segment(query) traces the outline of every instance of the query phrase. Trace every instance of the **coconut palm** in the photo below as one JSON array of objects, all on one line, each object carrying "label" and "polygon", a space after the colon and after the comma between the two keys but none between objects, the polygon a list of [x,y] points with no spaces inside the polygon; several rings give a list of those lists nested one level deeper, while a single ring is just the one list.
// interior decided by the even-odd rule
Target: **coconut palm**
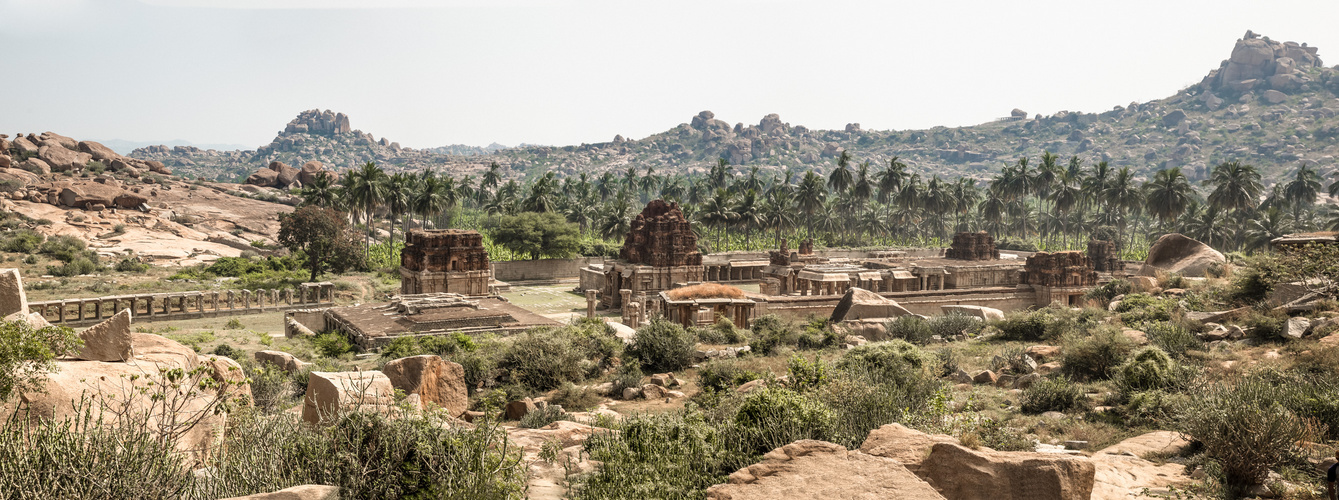
[{"label": "coconut palm", "polygon": [[383,203],[387,193],[385,172],[373,162],[369,161],[357,169],[352,170],[347,174],[345,192],[349,199],[350,206],[363,212],[366,225],[365,242],[365,255],[370,247],[373,213]]},{"label": "coconut palm", "polygon": [[775,229],[774,246],[779,246],[782,229],[788,229],[794,225],[794,205],[792,192],[788,190],[775,188],[769,191],[761,209],[765,223]]},{"label": "coconut palm", "polygon": [[598,225],[600,236],[606,239],[616,238],[626,235],[630,229],[630,222],[633,216],[633,210],[626,191],[620,191],[612,202],[606,204],[601,212]]},{"label": "coconut palm", "polygon": [[802,179],[796,191],[796,201],[800,209],[806,214],[807,224],[807,238],[813,239],[813,220],[815,212],[821,208],[828,196],[821,177],[809,170]]},{"label": "coconut palm", "polygon": [[1293,179],[1283,188],[1284,195],[1292,211],[1294,224],[1298,224],[1300,220],[1300,212],[1305,207],[1309,207],[1315,204],[1321,187],[1320,175],[1313,169],[1304,163],[1297,171]]},{"label": "coconut palm", "polygon": [[907,177],[906,165],[896,156],[889,160],[889,164],[886,168],[875,174],[875,181],[877,185],[877,200],[881,203],[889,203],[894,196],[900,191]]},{"label": "coconut palm", "polygon": [[851,157],[846,151],[843,150],[838,160],[838,165],[829,176],[827,186],[835,193],[844,193],[853,183],[852,173],[848,167]]},{"label": "coconut palm", "polygon": [[327,171],[320,171],[316,176],[311,183],[304,185],[299,194],[303,199],[302,205],[312,205],[320,207],[332,208],[336,205],[337,200],[343,196],[338,187],[334,184],[332,176]]},{"label": "coconut palm", "polygon": [[1293,230],[1293,226],[1287,221],[1283,211],[1277,207],[1271,207],[1262,211],[1259,216],[1248,219],[1245,224],[1244,236],[1245,244],[1244,249],[1250,251],[1267,248],[1272,240],[1290,234]]},{"label": "coconut palm", "polygon": [[851,188],[851,195],[855,201],[863,204],[873,196],[874,187],[870,172],[870,163],[867,161],[861,163],[856,170]]},{"label": "coconut palm", "polygon": [[410,202],[413,195],[412,186],[414,179],[412,175],[398,172],[388,177],[386,181],[384,203],[390,213],[390,246],[394,249],[395,235],[395,222],[410,210]]},{"label": "coconut palm", "polygon": [[1188,208],[1192,201],[1191,197],[1192,189],[1186,177],[1178,166],[1156,172],[1154,179],[1145,185],[1148,193],[1147,198],[1147,204],[1150,213],[1157,217],[1163,226],[1169,221],[1177,218]]},{"label": "coconut palm", "polygon": [[1233,161],[1222,163],[1214,167],[1209,178],[1202,182],[1206,185],[1216,186],[1208,197],[1208,203],[1212,208],[1220,210],[1236,210],[1255,207],[1263,188],[1260,182],[1260,175],[1254,167]]},{"label": "coconut palm", "polygon": [[713,194],[701,207],[700,214],[701,220],[706,223],[717,227],[715,251],[721,251],[724,249],[720,245],[720,240],[726,226],[738,220],[739,214],[735,210],[732,202],[733,196],[727,189],[719,188]]},{"label": "coconut palm", "polygon": [[734,210],[737,214],[736,222],[745,229],[745,249],[751,249],[751,231],[756,227],[761,227],[765,222],[765,218],[762,211],[762,206],[758,198],[757,191],[753,189],[747,189],[740,197],[740,201],[735,206]]},{"label": "coconut palm", "polygon": [[480,184],[481,189],[491,189],[496,190],[500,181],[500,166],[497,162],[492,162],[482,177]]}]

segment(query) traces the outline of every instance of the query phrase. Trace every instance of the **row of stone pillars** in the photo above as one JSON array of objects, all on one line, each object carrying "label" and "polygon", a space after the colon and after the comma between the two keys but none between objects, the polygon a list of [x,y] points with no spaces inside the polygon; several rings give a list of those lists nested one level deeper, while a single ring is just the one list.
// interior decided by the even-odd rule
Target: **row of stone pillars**
[{"label": "row of stone pillars", "polygon": [[736,267],[728,265],[721,265],[717,266],[707,266],[705,281],[711,281],[715,282],[726,281],[757,280],[762,279],[764,267],[760,266]]},{"label": "row of stone pillars", "polygon": [[818,296],[827,295],[837,295],[844,294],[851,286],[849,281],[842,282],[834,281],[816,281],[797,278],[797,286],[798,290],[802,296],[814,295]]},{"label": "row of stone pillars", "polygon": [[198,313],[258,309],[283,305],[304,305],[326,303],[333,303],[333,283],[302,283],[298,289],[270,290],[234,290],[106,297],[29,303],[29,310],[40,314],[53,324],[105,319],[121,310],[129,309],[134,316],[143,318],[188,313]]}]

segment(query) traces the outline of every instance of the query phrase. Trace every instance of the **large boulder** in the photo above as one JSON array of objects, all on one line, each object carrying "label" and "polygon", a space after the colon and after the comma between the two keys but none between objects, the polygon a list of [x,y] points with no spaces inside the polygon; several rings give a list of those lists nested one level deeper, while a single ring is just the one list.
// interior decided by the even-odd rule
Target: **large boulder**
[{"label": "large boulder", "polygon": [[300,485],[271,492],[228,498],[222,500],[340,500],[340,488],[336,486],[320,485]]},{"label": "large boulder", "polygon": [[273,187],[277,183],[278,173],[277,171],[267,168],[263,168],[253,173],[245,180],[245,184],[263,187]]},{"label": "large boulder", "polygon": [[17,150],[21,153],[30,154],[36,154],[40,150],[40,146],[23,136],[18,136],[12,143],[12,148]]},{"label": "large boulder", "polygon": [[984,320],[1004,320],[1004,314],[1001,310],[989,307],[970,305],[941,305],[941,309],[944,314],[960,314]]},{"label": "large boulder", "polygon": [[78,143],[75,139],[48,131],[41,134],[38,138],[38,144],[56,147],[60,147],[71,150],[78,150]]},{"label": "large boulder", "polygon": [[8,269],[0,269],[0,317],[6,317],[16,313],[28,314],[29,310],[25,291],[19,269],[10,268]]},{"label": "large boulder", "polygon": [[84,342],[79,353],[74,356],[78,359],[94,361],[121,362],[129,360],[133,357],[132,338],[130,326],[131,322],[131,313],[130,309],[124,309],[110,318],[79,333],[79,337]]},{"label": "large boulder", "polygon": [[1157,272],[1176,273],[1185,277],[1203,277],[1210,264],[1226,262],[1224,255],[1205,244],[1178,233],[1171,233],[1162,236],[1150,247],[1147,257],[1139,272],[1140,276],[1155,276]]},{"label": "large boulder", "polygon": [[871,455],[894,459],[914,472],[918,469],[922,460],[928,455],[935,444],[942,443],[948,443],[957,444],[958,440],[948,435],[938,434],[933,435],[911,429],[897,423],[882,426],[870,432],[866,439],[860,447],[860,451]]},{"label": "large boulder", "polygon": [[59,146],[44,145],[39,149],[38,157],[49,165],[53,171],[74,171],[83,169],[93,157],[88,154],[79,152]]},{"label": "large boulder", "polygon": [[834,323],[846,320],[856,320],[868,318],[890,318],[913,314],[908,310],[904,308],[894,300],[881,296],[874,292],[853,286],[845,294],[835,308],[829,320]]},{"label": "large boulder", "polygon": [[1178,433],[1167,431],[1155,431],[1131,438],[1094,453],[1092,459],[1095,465],[1095,478],[1092,500],[1120,500],[1146,498],[1148,493],[1167,494],[1171,487],[1182,488],[1195,480],[1185,474],[1185,466],[1173,462],[1155,463],[1141,458],[1153,454],[1167,456],[1184,454],[1190,446],[1190,441]]},{"label": "large boulder", "polygon": [[394,360],[386,364],[382,370],[395,389],[401,390],[408,394],[418,394],[424,404],[432,403],[446,410],[453,416],[459,416],[468,409],[468,396],[463,367],[456,363],[444,360],[438,355],[418,355]]},{"label": "large boulder", "polygon": [[148,203],[148,198],[137,193],[124,192],[113,199],[113,206],[124,209],[136,209]]},{"label": "large boulder", "polygon": [[30,158],[18,163],[16,167],[34,174],[39,175],[49,174],[52,173],[52,167],[47,163],[37,158]]},{"label": "large boulder", "polygon": [[917,474],[949,500],[1090,500],[1094,485],[1095,467],[1089,458],[1046,453],[975,451],[953,443],[939,443],[934,445],[929,455],[920,464]]},{"label": "large boulder", "polygon": [[361,372],[311,372],[304,401],[302,416],[303,420],[309,423],[316,424],[332,419],[341,413],[353,411],[385,412],[393,406],[395,390],[386,376],[380,371],[363,371]]},{"label": "large boulder", "polygon": [[291,167],[279,161],[274,161],[269,164],[268,168],[276,172],[275,187],[284,188],[292,184],[296,181],[301,170],[297,168]]},{"label": "large boulder", "polygon": [[729,483],[712,486],[707,491],[707,498],[713,500],[770,500],[788,498],[895,499],[904,500],[940,500],[945,499],[928,484],[910,472],[895,460],[868,455],[859,451],[850,451],[834,443],[811,440],[801,440],[776,449],[765,455],[763,461],[739,470],[729,476]]},{"label": "large boulder", "polygon": [[244,370],[238,362],[228,357],[212,355],[207,357],[199,357],[199,363],[208,366],[210,378],[217,382],[229,384],[227,392],[230,396],[245,397],[246,401],[251,401],[252,397],[250,386],[246,382],[247,376]]},{"label": "large boulder", "polygon": [[300,360],[291,354],[282,351],[264,350],[256,352],[253,356],[255,361],[262,364],[266,363],[274,365],[278,368],[290,373],[301,371],[310,364]]},{"label": "large boulder", "polygon": [[109,148],[99,143],[91,141],[80,141],[78,145],[77,149],[82,152],[90,155],[95,160],[101,161],[108,166],[114,160],[120,159],[122,156]]},{"label": "large boulder", "polygon": [[58,198],[61,205],[76,208],[88,208],[94,205],[101,205],[105,207],[115,206],[115,199],[126,192],[121,188],[116,186],[94,182],[85,182],[63,188],[59,191]]},{"label": "large boulder", "polygon": [[6,152],[2,149],[0,149],[0,168],[12,168],[15,164],[14,160],[9,156],[2,153]]},{"label": "large boulder", "polygon": [[298,181],[305,186],[311,183],[323,172],[332,177],[333,182],[335,174],[327,170],[321,162],[313,160],[305,163],[298,174]]}]

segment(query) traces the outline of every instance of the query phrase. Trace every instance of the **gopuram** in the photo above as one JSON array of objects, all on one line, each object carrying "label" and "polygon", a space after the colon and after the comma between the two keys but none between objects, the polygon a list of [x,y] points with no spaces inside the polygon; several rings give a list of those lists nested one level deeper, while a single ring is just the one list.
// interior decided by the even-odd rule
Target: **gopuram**
[{"label": "gopuram", "polygon": [[[697,238],[677,204],[653,199],[632,222],[618,259],[606,262],[601,272],[603,280],[596,289],[600,291],[600,303],[607,308],[621,308],[624,304],[624,295],[638,299],[643,311],[648,310],[645,297],[684,284],[703,281],[704,273],[701,254],[697,248]],[[589,282],[583,276],[583,284]]]},{"label": "gopuram", "polygon": [[468,296],[481,296],[490,294],[489,286],[492,279],[492,272],[488,254],[482,243],[482,237],[477,231],[452,229],[439,230],[413,230],[408,233],[405,246],[401,253],[401,295],[411,295],[433,293],[452,293]]}]

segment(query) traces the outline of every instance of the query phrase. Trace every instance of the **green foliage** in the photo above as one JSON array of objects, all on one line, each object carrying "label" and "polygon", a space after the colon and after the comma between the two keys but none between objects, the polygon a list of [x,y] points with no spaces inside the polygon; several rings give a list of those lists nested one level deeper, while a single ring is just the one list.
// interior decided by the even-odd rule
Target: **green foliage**
[{"label": "green foliage", "polygon": [[1288,317],[1282,314],[1276,313],[1263,313],[1252,310],[1246,317],[1241,320],[1240,325],[1245,331],[1255,338],[1268,339],[1278,337],[1286,328]]},{"label": "green foliage", "polygon": [[1280,401],[1281,392],[1288,390],[1269,378],[1258,376],[1247,376],[1232,383],[1215,383],[1194,390],[1195,399],[1182,413],[1180,430],[1203,444],[1205,454],[1220,466],[1227,485],[1237,491],[1263,480],[1270,469],[1299,453],[1298,444],[1317,440],[1323,432],[1323,425],[1306,415],[1297,413]]},{"label": "green foliage", "polygon": [[41,234],[29,229],[21,229],[7,232],[0,239],[0,250],[6,252],[10,252],[30,254],[37,252],[45,240],[45,237]]},{"label": "green foliage", "polygon": [[819,349],[837,346],[841,341],[835,330],[831,326],[827,318],[815,317],[811,317],[804,325],[801,333],[796,340],[796,346],[802,349]]},{"label": "green foliage", "polygon": [[609,241],[601,239],[589,238],[583,238],[577,251],[578,255],[594,257],[600,256],[608,258],[618,258],[622,247],[622,242]]},{"label": "green foliage", "polygon": [[211,352],[212,354],[229,358],[238,361],[243,359],[246,357],[245,352],[226,343],[222,343],[215,347]]},{"label": "green foliage", "polygon": [[554,328],[534,328],[516,337],[495,365],[505,374],[505,380],[510,383],[519,384],[536,391],[548,391],[559,387],[566,383],[577,383],[594,374],[616,355],[616,339],[602,324],[593,326],[581,324]]},{"label": "green foliage", "polygon": [[1007,313],[1003,320],[997,320],[991,324],[1001,332],[998,336],[1001,340],[1038,341],[1045,339],[1050,316],[1044,309],[1034,311],[1018,311]]},{"label": "green foliage", "polygon": [[1180,416],[1191,401],[1191,395],[1160,390],[1152,390],[1125,395],[1126,403],[1122,410],[1129,426],[1145,426],[1159,428],[1170,428],[1178,424]]},{"label": "green foliage", "polygon": [[151,267],[149,264],[141,262],[140,259],[132,257],[126,257],[117,262],[114,268],[117,272],[138,273],[146,272]]},{"label": "green foliage", "polygon": [[828,371],[830,367],[816,355],[811,362],[800,356],[792,356],[788,361],[788,374],[790,387],[797,391],[802,392],[819,388],[829,381]]},{"label": "green foliage", "polygon": [[1141,293],[1134,293],[1126,296],[1115,309],[1124,324],[1134,326],[1152,322],[1163,322],[1172,320],[1172,314],[1177,306],[1176,298],[1169,297],[1155,297]]},{"label": "green foliage", "polygon": [[225,325],[225,329],[233,330],[244,329],[245,327],[240,320],[236,318],[231,318]]},{"label": "green foliage", "polygon": [[270,363],[255,363],[244,359],[239,362],[243,365],[249,379],[253,403],[256,409],[263,414],[274,414],[291,407],[300,395],[296,393],[298,385],[293,377],[282,369]]},{"label": "green foliage", "polygon": [[744,451],[754,454],[760,454],[801,439],[828,440],[834,431],[836,416],[831,409],[820,401],[789,389],[767,387],[747,394],[734,418],[746,443]]},{"label": "green foliage", "polygon": [[336,358],[352,351],[353,347],[347,336],[340,332],[331,332],[329,333],[321,334],[312,339],[313,347],[322,355],[326,357]]},{"label": "green foliage", "polygon": [[707,361],[698,368],[698,385],[702,391],[712,392],[733,389],[750,381],[762,378],[762,374],[743,368],[739,360],[731,358]]},{"label": "green foliage", "polygon": [[54,361],[56,357],[77,353],[82,344],[78,336],[68,327],[51,326],[35,329],[25,321],[12,321],[0,324],[0,402],[4,402],[16,391],[39,389],[41,380],[48,374],[57,369]]},{"label": "green foliage", "polygon": [[1066,372],[1081,380],[1096,380],[1109,378],[1116,368],[1124,362],[1134,348],[1134,343],[1120,331],[1111,327],[1095,328],[1090,335],[1073,334],[1066,336],[1063,354],[1063,364]]},{"label": "green foliage", "polygon": [[639,361],[635,359],[630,359],[622,364],[618,369],[615,374],[612,381],[613,385],[611,393],[614,397],[621,397],[624,389],[629,388],[640,388],[642,379],[644,375]]},{"label": "green foliage", "polygon": [[947,314],[932,316],[926,322],[931,335],[938,335],[941,339],[950,340],[959,335],[974,335],[982,329],[985,324],[980,319],[960,313],[954,312]]},{"label": "green foliage", "polygon": [[353,239],[353,235],[347,230],[344,215],[331,209],[312,206],[305,206],[290,214],[280,214],[280,229],[277,241],[294,253],[301,252],[306,258],[306,264],[310,272],[310,280],[315,281],[320,274],[327,271],[341,273],[349,269],[364,268],[366,264]]},{"label": "green foliage", "polygon": [[558,406],[550,404],[530,412],[523,416],[518,423],[517,427],[529,429],[537,429],[545,426],[553,422],[563,420],[571,420],[571,416]]},{"label": "green foliage", "polygon": [[1087,408],[1088,401],[1079,386],[1063,375],[1055,377],[1043,379],[1033,384],[1023,391],[1020,401],[1020,408],[1024,413],[1038,414],[1050,411],[1064,412],[1072,410],[1083,410]]},{"label": "green foliage", "polygon": [[549,404],[561,406],[564,410],[581,411],[586,411],[598,405],[604,399],[596,391],[588,387],[577,386],[571,383],[567,383],[552,394],[548,400]]},{"label": "green foliage", "polygon": [[888,334],[890,338],[900,339],[917,344],[924,344],[928,342],[933,334],[928,321],[918,316],[908,315],[895,318],[887,323],[886,328]]},{"label": "green foliage", "polygon": [[66,262],[59,266],[47,266],[47,274],[59,277],[72,277],[95,273],[100,270],[99,266],[93,261],[83,256],[79,256],[70,261]]},{"label": "green foliage", "polygon": [[1118,296],[1131,294],[1132,290],[1132,286],[1129,281],[1122,279],[1115,279],[1097,287],[1091,289],[1085,294],[1085,298],[1096,301],[1102,304],[1106,304]]},{"label": "green foliage", "polygon": [[678,371],[690,365],[695,339],[680,325],[658,317],[652,320],[651,323],[638,329],[632,345],[628,349],[629,354],[638,358],[645,367],[653,372]]},{"label": "green foliage", "polygon": [[61,235],[49,238],[39,246],[38,251],[60,261],[69,263],[81,258],[89,261],[93,264],[97,264],[98,258],[97,253],[88,250],[85,242],[77,237],[66,235]]},{"label": "green foliage", "polygon": [[745,331],[739,328],[728,318],[720,315],[713,326],[706,328],[696,328],[692,329],[699,341],[708,344],[735,344],[740,343],[746,340]]},{"label": "green foliage", "polygon": [[580,249],[579,229],[576,225],[566,221],[561,215],[551,212],[524,212],[517,215],[501,217],[490,230],[493,241],[517,253],[530,255],[531,259],[550,258],[567,258]]},{"label": "green foliage", "polygon": [[1154,322],[1145,324],[1142,328],[1149,342],[1168,354],[1178,357],[1184,356],[1187,351],[1202,348],[1204,343],[1192,332],[1180,324],[1173,322]]},{"label": "green foliage", "polygon": [[912,385],[918,380],[931,377],[936,364],[936,358],[910,343],[900,340],[871,343],[850,349],[837,363],[835,367],[849,372],[869,374],[872,378],[889,381],[901,385]]},{"label": "green foliage", "polygon": [[1156,347],[1148,347],[1139,351],[1118,369],[1117,381],[1123,392],[1129,393],[1167,388],[1178,381],[1180,366],[1164,351]]},{"label": "green foliage", "polygon": [[405,336],[396,338],[381,348],[380,359],[387,361],[424,354],[435,354],[441,356],[449,356],[461,351],[472,351],[478,348],[472,337],[461,332],[455,332],[448,335],[420,336]]},{"label": "green foliage", "polygon": [[583,445],[591,460],[603,464],[590,474],[577,477],[573,488],[574,498],[581,500],[626,498],[667,498],[700,500],[705,498],[705,489],[711,485],[725,482],[726,477],[741,460],[731,460],[735,455],[726,446],[726,438],[713,425],[706,422],[701,412],[690,409],[680,412],[632,416],[624,421],[617,432],[593,434]]}]

